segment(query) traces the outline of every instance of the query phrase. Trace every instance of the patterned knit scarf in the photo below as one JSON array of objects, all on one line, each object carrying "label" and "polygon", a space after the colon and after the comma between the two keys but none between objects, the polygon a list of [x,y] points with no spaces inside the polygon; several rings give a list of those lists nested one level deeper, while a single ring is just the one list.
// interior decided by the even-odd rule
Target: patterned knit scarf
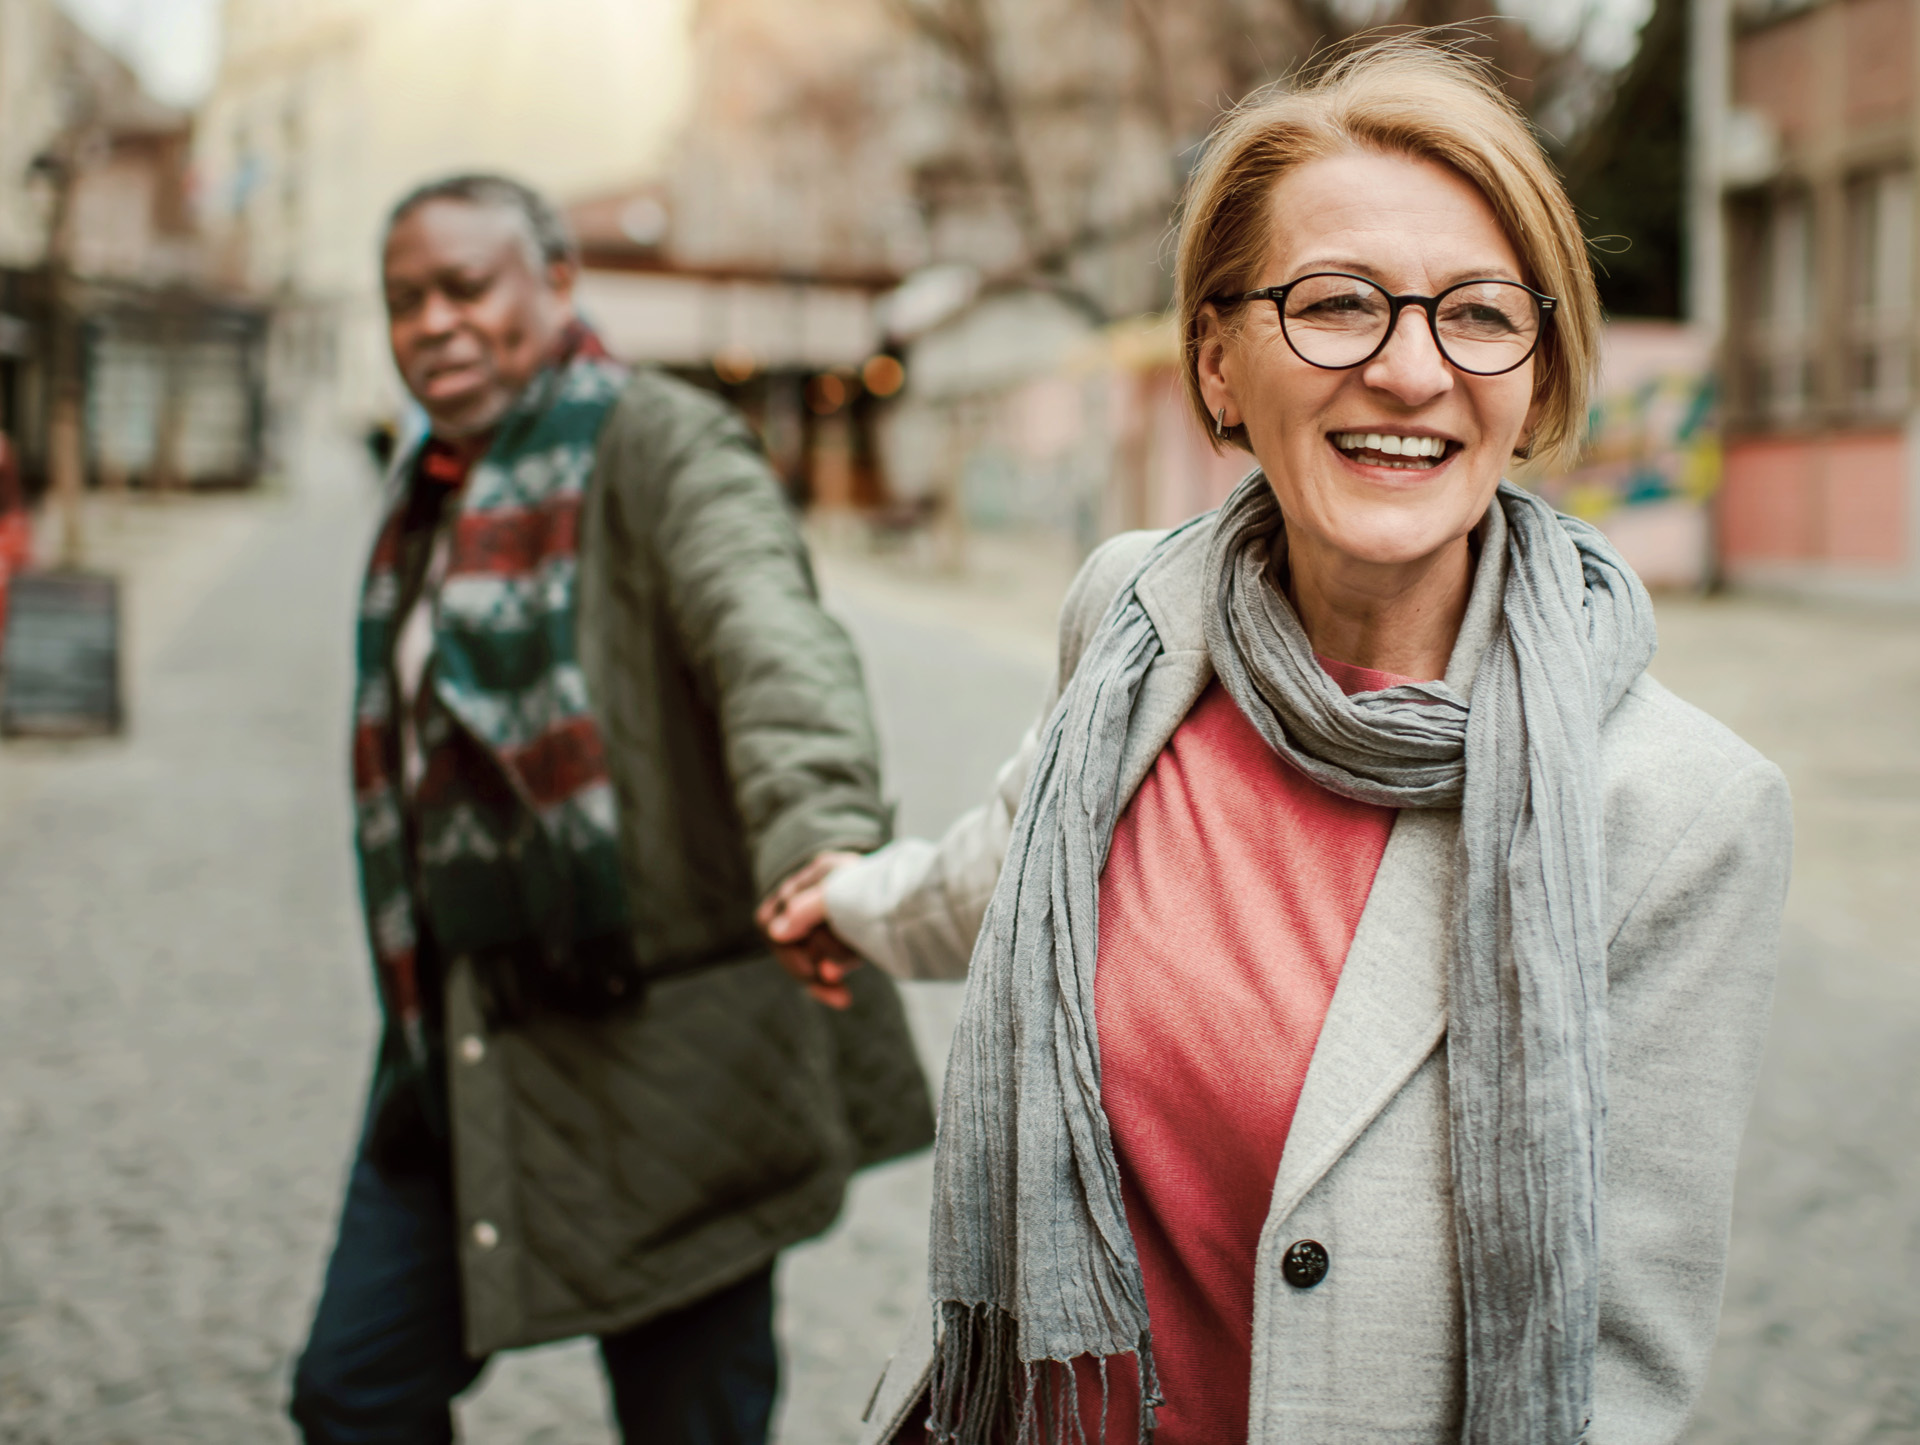
[{"label": "patterned knit scarf", "polygon": [[413,801],[411,850],[399,779],[393,653],[401,618],[400,560],[407,486],[388,511],[367,571],[359,612],[353,764],[357,845],[365,912],[388,1022],[400,1027],[416,1067],[425,1059],[416,907],[446,954],[484,949],[563,968],[582,945],[624,935],[629,921],[603,740],[591,714],[574,643],[578,534],[600,427],[622,391],[625,374],[584,327],[575,327],[563,357],[536,377],[505,417],[486,456],[475,466],[450,520],[446,567],[433,608],[433,650],[417,713],[427,762]]}]

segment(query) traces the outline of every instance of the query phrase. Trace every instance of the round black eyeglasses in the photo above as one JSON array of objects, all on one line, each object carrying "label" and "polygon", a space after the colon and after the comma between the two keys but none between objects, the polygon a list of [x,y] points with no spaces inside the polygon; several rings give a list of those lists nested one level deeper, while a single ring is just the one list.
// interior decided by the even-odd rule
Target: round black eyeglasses
[{"label": "round black eyeglasses", "polygon": [[1404,309],[1412,305],[1424,311],[1442,357],[1459,370],[1472,375],[1499,375],[1519,367],[1533,355],[1557,300],[1516,282],[1480,278],[1457,283],[1435,296],[1395,295],[1367,277],[1338,272],[1314,273],[1285,284],[1214,299],[1220,306],[1265,299],[1274,302],[1288,346],[1306,363],[1324,369],[1347,369],[1369,363],[1385,349]]}]

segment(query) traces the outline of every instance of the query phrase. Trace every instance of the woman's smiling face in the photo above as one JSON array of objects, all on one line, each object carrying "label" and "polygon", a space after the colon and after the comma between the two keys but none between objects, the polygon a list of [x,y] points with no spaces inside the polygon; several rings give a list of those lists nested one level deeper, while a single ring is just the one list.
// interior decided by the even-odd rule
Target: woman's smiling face
[{"label": "woman's smiling face", "polygon": [[[1228,425],[1240,423],[1278,499],[1293,548],[1304,546],[1379,567],[1418,562],[1466,535],[1483,516],[1512,453],[1532,424],[1536,356],[1504,375],[1480,376],[1458,371],[1441,355],[1422,309],[1405,307],[1385,348],[1365,365],[1334,371],[1307,364],[1288,345],[1272,302],[1243,303],[1237,325],[1210,333],[1199,363],[1204,393],[1213,411],[1225,405]],[[1271,193],[1272,246],[1256,285],[1273,287],[1322,270],[1352,273],[1377,282],[1393,294],[1435,295],[1458,282],[1477,278],[1526,282],[1519,259],[1488,202],[1469,180],[1438,163],[1370,152],[1352,152],[1307,163],[1283,175]]]}]

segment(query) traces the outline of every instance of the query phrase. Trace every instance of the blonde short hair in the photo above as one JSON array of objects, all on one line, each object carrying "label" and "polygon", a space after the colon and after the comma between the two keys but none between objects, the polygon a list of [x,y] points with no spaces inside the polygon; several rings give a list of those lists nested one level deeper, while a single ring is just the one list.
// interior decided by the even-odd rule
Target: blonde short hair
[{"label": "blonde short hair", "polygon": [[[1472,181],[1489,202],[1521,260],[1526,283],[1559,299],[1535,356],[1535,400],[1541,405],[1527,455],[1550,464],[1572,460],[1584,440],[1588,394],[1597,359],[1601,309],[1576,211],[1525,119],[1484,65],[1462,51],[1418,35],[1372,41],[1295,80],[1267,88],[1241,103],[1216,127],[1191,181],[1179,242],[1177,299],[1187,394],[1212,438],[1215,429],[1197,379],[1204,304],[1252,289],[1271,251],[1269,196],[1282,174],[1309,161],[1359,150],[1439,162]],[[1244,427],[1231,438],[1244,447]]]}]

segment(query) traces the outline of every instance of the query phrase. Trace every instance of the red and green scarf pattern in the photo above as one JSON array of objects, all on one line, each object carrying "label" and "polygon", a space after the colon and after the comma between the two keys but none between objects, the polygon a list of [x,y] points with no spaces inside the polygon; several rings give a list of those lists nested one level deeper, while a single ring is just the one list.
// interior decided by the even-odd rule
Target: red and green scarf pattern
[{"label": "red and green scarf pattern", "polygon": [[433,649],[416,715],[426,761],[407,817],[400,784],[393,654],[399,628],[406,487],[401,487],[378,535],[361,594],[352,757],[357,846],[365,914],[388,1024],[400,1027],[416,1065],[425,1058],[419,956],[421,915],[445,955],[486,949],[560,964],[583,945],[625,934],[629,920],[604,743],[591,711],[574,643],[578,538],[600,427],[622,391],[625,373],[582,328],[565,356],[535,379],[509,412],[454,505],[444,578],[433,601]]}]

